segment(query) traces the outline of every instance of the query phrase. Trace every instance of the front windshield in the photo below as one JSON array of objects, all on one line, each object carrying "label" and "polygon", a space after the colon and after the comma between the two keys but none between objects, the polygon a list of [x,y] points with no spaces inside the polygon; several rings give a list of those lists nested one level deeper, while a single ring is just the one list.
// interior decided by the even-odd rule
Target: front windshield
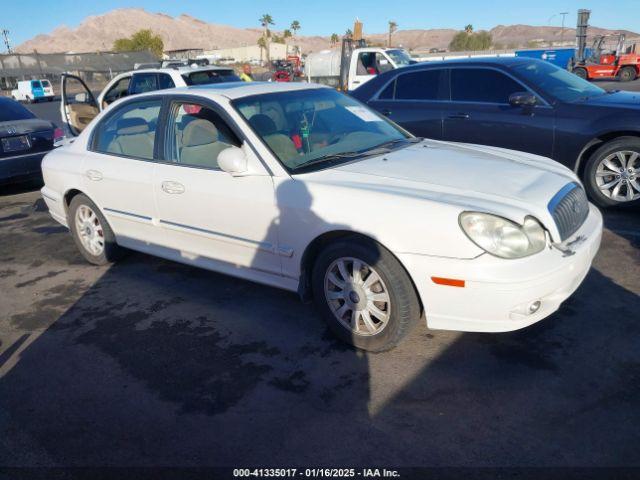
[{"label": "front windshield", "polygon": [[398,67],[406,66],[414,63],[410,55],[404,50],[398,49],[396,50],[387,50],[386,52],[393,61]]},{"label": "front windshield", "polygon": [[606,91],[598,87],[568,71],[560,68],[547,62],[539,61],[516,64],[513,68],[516,72],[528,81],[545,92],[564,102],[570,103],[605,94]]},{"label": "front windshield", "polygon": [[384,144],[386,149],[392,143],[397,149],[409,142],[412,137],[381,116],[350,97],[329,88],[318,88],[256,95],[233,101],[234,105],[256,133],[290,171],[308,170],[312,164],[318,168],[323,168],[336,161],[347,161],[363,155]]}]

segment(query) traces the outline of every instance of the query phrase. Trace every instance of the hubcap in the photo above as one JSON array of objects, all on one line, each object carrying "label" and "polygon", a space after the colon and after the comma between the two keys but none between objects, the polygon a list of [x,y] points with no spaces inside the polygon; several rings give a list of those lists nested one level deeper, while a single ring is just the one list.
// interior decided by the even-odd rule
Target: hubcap
[{"label": "hubcap", "polygon": [[391,305],[387,287],[378,273],[364,261],[350,257],[343,257],[334,261],[326,271],[324,286],[325,298],[332,312],[342,325],[355,334],[365,336],[375,335],[382,331],[389,321]]},{"label": "hubcap", "polygon": [[611,154],[604,158],[599,164],[596,170],[596,183],[602,194],[611,199],[618,202],[628,202],[640,199],[640,153],[632,151],[620,151]]},{"label": "hubcap", "polygon": [[102,226],[94,211],[89,207],[85,205],[81,205],[76,212],[75,218],[77,234],[84,248],[91,254],[95,256],[101,255],[104,250],[104,234]]}]

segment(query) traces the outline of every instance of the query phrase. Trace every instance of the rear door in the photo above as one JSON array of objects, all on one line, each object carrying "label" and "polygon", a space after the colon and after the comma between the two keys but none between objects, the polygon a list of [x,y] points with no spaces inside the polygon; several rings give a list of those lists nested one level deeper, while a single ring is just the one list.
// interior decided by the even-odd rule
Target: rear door
[{"label": "rear door", "polygon": [[511,76],[501,70],[488,67],[455,67],[450,69],[450,102],[443,103],[443,138],[446,140],[502,147],[547,156],[552,155],[555,121],[555,110],[538,95],[538,105],[531,107],[512,106],[509,102],[510,94],[521,92],[531,92],[528,88]]},{"label": "rear door", "polygon": [[86,85],[83,80],[76,76],[64,73],[61,78],[61,101],[60,112],[66,135],[75,136],[80,134],[94,118],[98,115],[99,111],[98,105],[92,93]]},{"label": "rear door", "polygon": [[380,91],[378,95],[368,102],[370,106],[377,110],[415,135],[428,138],[437,139],[442,139],[442,123],[443,101],[447,92],[446,84],[447,80],[447,71],[443,69],[430,68],[401,74],[396,77]]},{"label": "rear door", "polygon": [[137,248],[146,243],[158,243],[158,228],[154,226],[152,219],[155,214],[155,206],[152,183],[156,146],[156,131],[163,100],[159,97],[145,97],[138,99],[133,99],[116,107],[99,121],[93,130],[83,163],[84,191],[97,204],[108,219],[120,244]]}]

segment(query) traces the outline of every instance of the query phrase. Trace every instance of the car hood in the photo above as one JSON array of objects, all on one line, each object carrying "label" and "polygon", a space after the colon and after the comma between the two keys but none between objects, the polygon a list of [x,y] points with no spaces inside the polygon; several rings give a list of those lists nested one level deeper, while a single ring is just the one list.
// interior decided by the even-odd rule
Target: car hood
[{"label": "car hood", "polygon": [[640,93],[627,91],[617,91],[584,100],[583,104],[592,106],[613,107],[621,107],[632,108],[640,110]]},{"label": "car hood", "polygon": [[570,182],[581,183],[571,170],[547,158],[500,148],[466,144],[426,140],[420,143],[383,155],[369,158],[301,176],[308,182],[326,183],[347,188],[373,191],[379,194],[396,195],[458,206],[463,210],[475,210],[491,212],[522,223],[527,215],[534,215],[553,230],[555,226],[548,211],[548,205],[553,196]]}]

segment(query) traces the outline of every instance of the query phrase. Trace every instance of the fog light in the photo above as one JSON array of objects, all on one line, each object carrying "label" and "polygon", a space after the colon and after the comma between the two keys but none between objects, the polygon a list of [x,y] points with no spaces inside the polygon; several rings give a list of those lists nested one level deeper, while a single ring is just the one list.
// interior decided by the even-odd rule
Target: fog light
[{"label": "fog light", "polygon": [[539,301],[535,301],[529,305],[528,310],[529,314],[532,314],[538,311],[541,305],[541,302]]}]

